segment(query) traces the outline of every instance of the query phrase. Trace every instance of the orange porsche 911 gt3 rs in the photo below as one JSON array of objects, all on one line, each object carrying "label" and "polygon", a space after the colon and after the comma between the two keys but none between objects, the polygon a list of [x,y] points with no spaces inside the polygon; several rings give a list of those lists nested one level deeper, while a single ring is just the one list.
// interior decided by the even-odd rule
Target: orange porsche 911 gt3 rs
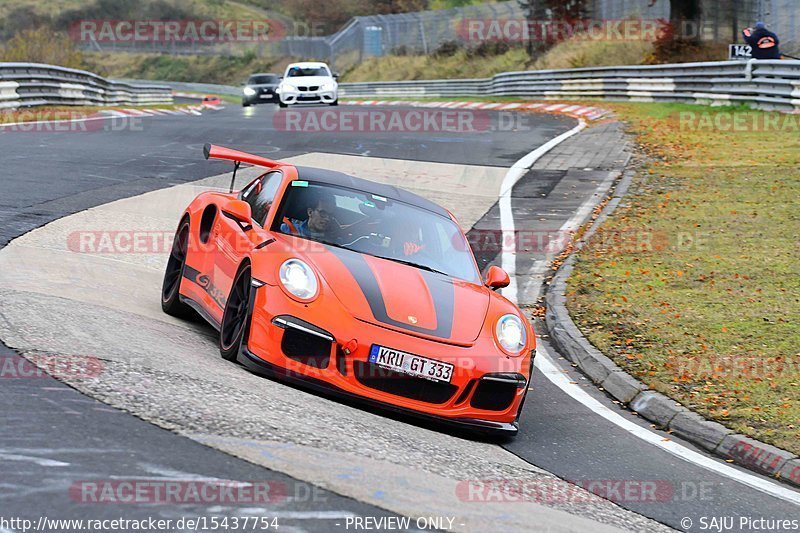
[{"label": "orange porsche 911 gt3 rs", "polygon": [[[223,358],[241,363],[253,371],[305,384],[328,392],[483,433],[514,435],[531,376],[536,339],[530,323],[516,306],[493,290],[509,285],[508,275],[498,267],[490,267],[483,281],[467,240],[451,212],[409,191],[328,170],[296,166],[221,147],[205,145],[205,157],[234,161],[231,192],[205,192],[196,197],[182,216],[165,272],[161,305],[167,314],[184,317],[195,311],[219,331],[219,348]],[[238,192],[233,192],[236,171],[242,163],[260,167],[266,172]]]}]

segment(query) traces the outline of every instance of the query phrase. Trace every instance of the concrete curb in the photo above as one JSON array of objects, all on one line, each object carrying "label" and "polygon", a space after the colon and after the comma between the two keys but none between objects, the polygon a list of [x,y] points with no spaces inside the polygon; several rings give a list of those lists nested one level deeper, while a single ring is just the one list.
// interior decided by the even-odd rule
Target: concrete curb
[{"label": "concrete curb", "polygon": [[716,455],[753,471],[800,486],[800,458],[789,452],[736,433],[720,424],[703,418],[665,395],[650,389],[644,384],[628,374],[589,342],[582,334],[570,317],[566,304],[566,281],[573,271],[576,254],[602,223],[615,209],[627,191],[634,172],[628,170],[624,174],[611,196],[610,200],[584,236],[576,243],[572,253],[555,274],[545,293],[546,310],[545,321],[551,342],[559,353],[573,363],[596,384],[603,388],[611,396],[660,428],[670,430],[678,436]]}]

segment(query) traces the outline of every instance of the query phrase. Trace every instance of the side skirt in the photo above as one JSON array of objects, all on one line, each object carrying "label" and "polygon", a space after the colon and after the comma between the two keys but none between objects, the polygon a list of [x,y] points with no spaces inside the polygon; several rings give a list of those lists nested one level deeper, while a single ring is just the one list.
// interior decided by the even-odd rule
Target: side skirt
[{"label": "side skirt", "polygon": [[180,301],[190,307],[194,310],[205,320],[213,327],[220,332],[221,326],[208,312],[201,304],[190,298],[181,294],[179,296]]}]

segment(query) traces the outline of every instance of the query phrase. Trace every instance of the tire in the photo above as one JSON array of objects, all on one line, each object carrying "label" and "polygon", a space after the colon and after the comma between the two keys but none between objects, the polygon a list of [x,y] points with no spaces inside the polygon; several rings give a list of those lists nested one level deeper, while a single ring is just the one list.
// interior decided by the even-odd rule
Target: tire
[{"label": "tire", "polygon": [[288,106],[289,105],[280,100],[278,100],[278,106],[281,108],[287,108]]},{"label": "tire", "polygon": [[243,101],[242,103],[242,107],[249,107],[251,104],[248,102]]},{"label": "tire", "polygon": [[249,303],[251,287],[251,268],[249,263],[244,263],[240,268],[232,286],[230,294],[226,303],[220,328],[219,349],[222,358],[229,361],[236,361],[239,351],[249,332]]},{"label": "tire", "polygon": [[183,276],[188,248],[190,232],[189,220],[187,218],[181,225],[175,237],[166,268],[162,288],[162,295],[161,300],[162,310],[167,314],[180,318],[186,318],[192,315],[192,309],[180,301],[180,286]]},{"label": "tire", "polygon": [[334,101],[329,104],[331,106],[338,106],[339,102],[338,103],[338,99]]}]

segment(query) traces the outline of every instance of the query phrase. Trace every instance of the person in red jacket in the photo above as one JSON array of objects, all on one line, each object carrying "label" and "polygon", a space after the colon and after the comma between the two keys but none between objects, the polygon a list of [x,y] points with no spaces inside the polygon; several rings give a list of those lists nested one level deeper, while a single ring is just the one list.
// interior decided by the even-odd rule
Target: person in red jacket
[{"label": "person in red jacket", "polygon": [[758,21],[755,25],[755,28],[745,28],[742,32],[746,43],[751,46],[753,59],[781,59],[781,54],[779,50],[779,40],[776,34],[768,30],[763,22]]}]

